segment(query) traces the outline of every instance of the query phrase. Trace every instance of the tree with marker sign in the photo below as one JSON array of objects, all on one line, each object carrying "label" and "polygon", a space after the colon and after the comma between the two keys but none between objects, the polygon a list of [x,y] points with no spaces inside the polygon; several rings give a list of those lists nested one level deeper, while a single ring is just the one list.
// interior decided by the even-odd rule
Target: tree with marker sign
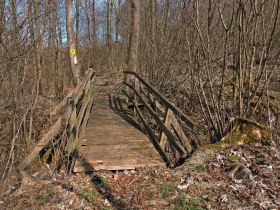
[{"label": "tree with marker sign", "polygon": [[67,0],[66,11],[66,20],[67,38],[69,50],[69,55],[72,73],[73,75],[74,84],[77,85],[80,81],[80,73],[81,69],[79,64],[78,63],[77,55],[76,51],[77,45],[76,47],[75,36],[74,28],[73,23],[74,25],[73,18],[73,14],[72,7],[73,9],[73,4],[72,0]]}]

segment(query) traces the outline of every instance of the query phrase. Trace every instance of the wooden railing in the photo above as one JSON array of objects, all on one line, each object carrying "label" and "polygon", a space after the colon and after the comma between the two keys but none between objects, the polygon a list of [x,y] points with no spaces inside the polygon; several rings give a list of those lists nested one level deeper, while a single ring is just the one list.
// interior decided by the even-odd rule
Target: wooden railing
[{"label": "wooden railing", "polygon": [[[60,134],[63,130],[67,129],[68,140],[65,145],[64,150],[64,154],[67,158],[73,153],[76,148],[78,141],[82,139],[84,134],[92,106],[93,102],[93,88],[94,76],[96,72],[91,69],[90,68],[87,74],[83,81],[70,92],[54,109],[51,113],[51,117],[57,118],[56,122],[52,125],[50,129],[41,139],[27,157],[21,162],[20,167],[22,170],[26,169],[29,164],[38,156],[40,151],[44,148]],[[54,142],[53,142],[54,145],[60,142]],[[60,139],[56,140],[60,141]]]},{"label": "wooden railing", "polygon": [[[166,151],[167,147],[167,143],[169,143],[176,149],[180,156],[179,162],[185,159],[193,150],[191,144],[179,122],[177,119],[182,120],[192,131],[200,134],[204,134],[204,130],[197,125],[192,119],[185,114],[165,97],[157,90],[137,74],[137,73],[130,71],[124,71],[125,77],[124,85],[126,85],[126,89],[122,91],[126,97],[126,102],[132,101],[134,109],[134,114],[137,114],[145,128],[148,134],[154,145],[159,152],[166,163],[171,167],[177,164],[176,162],[170,160]],[[159,137],[156,137],[152,129],[147,122],[143,114],[139,108],[139,103],[142,103],[143,105],[157,124],[159,127],[161,132]],[[162,119],[161,115],[165,116]]]}]

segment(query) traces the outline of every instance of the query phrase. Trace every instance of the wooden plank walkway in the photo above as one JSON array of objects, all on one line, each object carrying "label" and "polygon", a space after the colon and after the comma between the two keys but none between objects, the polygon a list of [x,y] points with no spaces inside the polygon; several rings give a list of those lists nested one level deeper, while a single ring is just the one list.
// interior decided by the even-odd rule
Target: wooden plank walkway
[{"label": "wooden plank walkway", "polygon": [[123,115],[123,111],[108,96],[107,98],[95,99],[92,111],[84,138],[78,148],[83,160],[79,162],[77,161],[73,172],[93,171],[98,170],[117,170],[134,169],[138,167],[153,166],[161,166],[165,165],[160,156],[153,146],[148,137],[133,125],[131,121]]}]

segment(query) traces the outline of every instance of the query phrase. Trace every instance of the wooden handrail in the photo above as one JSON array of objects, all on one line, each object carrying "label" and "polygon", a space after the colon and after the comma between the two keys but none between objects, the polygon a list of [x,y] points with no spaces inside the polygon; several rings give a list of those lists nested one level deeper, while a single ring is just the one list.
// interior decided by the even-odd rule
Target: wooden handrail
[{"label": "wooden handrail", "polygon": [[155,147],[159,152],[163,159],[167,164],[167,166],[172,167],[174,166],[165,152],[163,148],[162,148],[157,140],[154,135],[152,130],[148,125],[148,124],[145,119],[143,115],[138,107],[138,105],[137,107],[134,101],[133,102],[133,103],[140,118],[145,128],[153,143],[153,144]]},{"label": "wooden handrail", "polygon": [[74,98],[74,103],[76,104],[81,96],[83,92],[82,92],[85,87],[85,86],[87,83],[87,81],[91,80],[95,74],[97,72],[92,69],[89,69],[89,71],[85,78],[83,79],[81,83],[78,84],[75,88],[71,90],[68,94],[53,110],[50,114],[52,116],[54,116],[60,114],[62,110],[66,107],[67,103],[67,98],[72,97]]},{"label": "wooden handrail", "polygon": [[[163,158],[166,163],[171,167],[179,163],[181,163],[194,151],[190,141],[187,137],[182,127],[178,121],[175,116],[181,119],[194,131],[200,134],[204,134],[204,129],[200,128],[191,118],[186,115],[178,108],[171,102],[166,98],[156,89],[142,78],[135,72],[131,71],[124,71],[125,75],[125,81],[122,83],[126,86],[126,90],[123,90],[123,92],[126,97],[126,102],[132,101],[134,106],[134,115],[138,115],[142,122],[151,140],[156,148]],[[143,104],[145,108],[156,123],[159,127],[161,132],[159,138],[155,135],[151,127],[147,123],[138,106],[138,101]],[[169,144],[179,153],[180,159],[175,161],[177,163],[172,163],[167,154],[166,149]],[[128,75],[133,75],[135,80],[131,77],[129,79]],[[152,105],[148,103],[147,99],[152,101]],[[162,115],[165,117],[162,120]]]},{"label": "wooden handrail", "polygon": [[[72,151],[76,149],[77,142],[82,136],[88,120],[90,111],[92,106],[92,97],[94,76],[96,72],[90,69],[88,73],[82,82],[67,95],[56,107],[51,114],[54,115],[60,114],[64,110],[65,110],[63,114],[58,116],[57,120],[50,129],[37,144],[27,157],[22,161],[20,165],[20,169],[22,170],[26,169],[29,164],[38,156],[39,152],[49,144],[49,142],[63,130],[68,127],[68,134],[70,137],[66,147],[68,157]],[[76,109],[80,106],[81,108]],[[82,128],[82,130],[79,129]]]},{"label": "wooden handrail", "polygon": [[203,134],[205,133],[204,129],[199,127],[192,119],[185,114],[171,102],[165,97],[161,94],[160,94],[158,90],[157,90],[147,82],[139,76],[136,72],[130,71],[125,71],[122,73],[127,74],[134,75],[143,85],[161,101],[165,106],[173,111],[173,113],[180,117],[191,129],[199,133],[199,134]]},{"label": "wooden handrail", "polygon": [[69,122],[71,125],[71,130],[69,130],[70,136],[65,149],[65,154],[68,158],[77,146],[79,138],[80,132],[80,127],[82,126],[82,122],[85,123],[86,123],[87,119],[85,121],[84,118],[85,114],[89,104],[90,104],[92,93],[93,85],[92,85],[89,80],[86,86],[84,96],[82,101],[81,102],[81,107],[79,111],[75,116],[76,116],[74,119]]},{"label": "wooden handrail", "polygon": [[132,89],[140,100],[145,106],[154,119],[158,124],[167,137],[170,141],[172,145],[176,148],[182,157],[183,158],[185,158],[187,156],[187,152],[174,138],[172,134],[169,130],[164,124],[159,117],[152,109],[148,104],[135,89],[133,86],[125,82],[124,83],[125,85]]}]

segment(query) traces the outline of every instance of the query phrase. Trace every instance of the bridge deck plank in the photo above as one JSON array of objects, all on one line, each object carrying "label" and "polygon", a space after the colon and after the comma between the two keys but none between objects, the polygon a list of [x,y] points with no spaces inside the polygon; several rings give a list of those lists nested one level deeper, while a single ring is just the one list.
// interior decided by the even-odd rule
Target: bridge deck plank
[{"label": "bridge deck plank", "polygon": [[102,170],[118,170],[133,169],[146,166],[161,166],[165,165],[160,156],[152,144],[147,136],[122,117],[116,112],[115,112],[109,99],[95,99],[92,111],[84,138],[81,142],[78,148],[82,157],[82,161],[77,161],[74,168],[75,172]]}]

